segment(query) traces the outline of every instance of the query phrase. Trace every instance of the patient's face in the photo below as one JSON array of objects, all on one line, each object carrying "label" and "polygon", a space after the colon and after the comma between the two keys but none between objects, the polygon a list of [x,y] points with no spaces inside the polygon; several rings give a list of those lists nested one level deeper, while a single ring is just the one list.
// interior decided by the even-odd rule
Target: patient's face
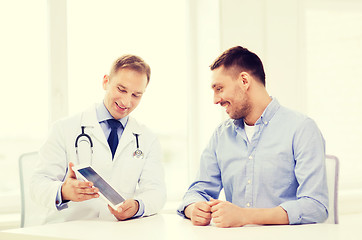
[{"label": "patient's face", "polygon": [[242,80],[235,75],[230,73],[222,67],[213,70],[212,77],[212,82],[211,86],[214,92],[214,104],[219,104],[226,109],[226,113],[233,119],[237,119],[244,118],[249,114],[251,108],[249,103],[249,99],[244,86]]}]

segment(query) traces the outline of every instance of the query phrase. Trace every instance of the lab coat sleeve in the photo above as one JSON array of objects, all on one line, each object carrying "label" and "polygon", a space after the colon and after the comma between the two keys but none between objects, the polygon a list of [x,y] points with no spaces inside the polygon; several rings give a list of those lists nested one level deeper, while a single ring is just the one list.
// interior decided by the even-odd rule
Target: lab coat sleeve
[{"label": "lab coat sleeve", "polygon": [[39,151],[39,157],[34,174],[31,180],[30,195],[34,201],[47,208],[57,210],[56,203],[56,199],[57,193],[65,178],[67,169],[67,161],[64,131],[60,122],[54,124],[46,141]]},{"label": "lab coat sleeve", "polygon": [[152,141],[149,152],[145,154],[145,163],[139,179],[138,188],[135,193],[135,200],[141,200],[144,204],[144,215],[142,216],[147,216],[155,214],[161,210],[165,203],[166,199],[166,190],[164,178],[164,172],[161,160],[162,158],[161,146],[157,138]]}]

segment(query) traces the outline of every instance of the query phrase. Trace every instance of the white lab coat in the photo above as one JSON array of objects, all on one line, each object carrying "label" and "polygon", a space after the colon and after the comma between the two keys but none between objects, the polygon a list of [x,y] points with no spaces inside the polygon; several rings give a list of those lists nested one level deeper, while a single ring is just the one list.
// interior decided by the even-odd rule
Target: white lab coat
[{"label": "white lab coat", "polygon": [[[55,123],[46,142],[39,152],[40,158],[31,181],[31,197],[41,205],[47,207],[48,213],[44,223],[96,218],[116,220],[110,212],[104,200],[99,198],[81,202],[69,202],[67,209],[57,210],[55,202],[57,192],[65,177],[69,161],[78,164],[75,147],[75,139],[81,132],[81,126],[87,126],[85,131],[92,139],[94,145],[92,165],[125,199],[131,198],[144,201],[144,216],[152,215],[160,211],[166,201],[166,191],[164,179],[164,173],[161,161],[162,156],[160,144],[156,136],[144,126],[137,123],[135,119],[130,117],[119,142],[113,161],[111,152],[104,133],[98,122],[96,114],[96,105],[81,114],[61,120]],[[139,133],[139,146],[144,154],[144,159],[134,159],[133,154],[136,149],[136,140],[133,133]]]}]

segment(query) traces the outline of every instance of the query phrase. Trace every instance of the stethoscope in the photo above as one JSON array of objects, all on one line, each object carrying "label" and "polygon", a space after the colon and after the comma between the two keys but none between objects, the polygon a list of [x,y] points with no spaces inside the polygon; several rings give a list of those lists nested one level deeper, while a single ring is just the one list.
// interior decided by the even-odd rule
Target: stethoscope
[{"label": "stethoscope", "polygon": [[[90,136],[84,132],[86,127],[90,127],[88,126],[81,126],[81,132],[77,137],[75,141],[75,146],[78,163],[80,162],[79,157],[78,147],[79,143],[84,142],[88,142],[90,147],[91,152],[91,156],[90,163],[92,163],[93,151],[93,144],[92,140]],[[133,158],[136,159],[143,159],[144,155],[142,151],[140,150],[138,136],[139,138],[139,134],[133,133],[136,139],[136,149],[134,153],[133,154]]]},{"label": "stethoscope", "polygon": [[134,153],[133,152],[133,157],[136,159],[143,159],[144,155],[142,151],[139,148],[139,143],[138,138],[139,134],[133,133],[134,137],[135,135],[136,141],[136,147],[137,147]]},{"label": "stethoscope", "polygon": [[[91,137],[87,134],[84,131],[87,126],[81,126],[81,134],[78,135],[75,141],[75,146],[77,158],[78,164],[80,163],[79,157],[79,153],[78,148],[79,143],[84,142],[88,142],[90,147],[91,153],[90,160],[90,164],[92,164],[93,152],[93,143]],[[83,137],[85,137],[85,139],[80,139]]]}]

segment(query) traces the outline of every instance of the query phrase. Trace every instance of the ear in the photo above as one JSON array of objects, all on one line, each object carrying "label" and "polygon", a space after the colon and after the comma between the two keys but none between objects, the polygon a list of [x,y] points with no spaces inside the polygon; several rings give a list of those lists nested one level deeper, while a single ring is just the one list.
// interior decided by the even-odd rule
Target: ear
[{"label": "ear", "polygon": [[246,72],[241,72],[239,75],[238,79],[241,86],[243,88],[246,90],[249,89],[250,85],[251,76]]},{"label": "ear", "polygon": [[102,83],[104,91],[105,90],[107,90],[107,87],[109,83],[110,79],[111,78],[107,75],[104,75]]}]

